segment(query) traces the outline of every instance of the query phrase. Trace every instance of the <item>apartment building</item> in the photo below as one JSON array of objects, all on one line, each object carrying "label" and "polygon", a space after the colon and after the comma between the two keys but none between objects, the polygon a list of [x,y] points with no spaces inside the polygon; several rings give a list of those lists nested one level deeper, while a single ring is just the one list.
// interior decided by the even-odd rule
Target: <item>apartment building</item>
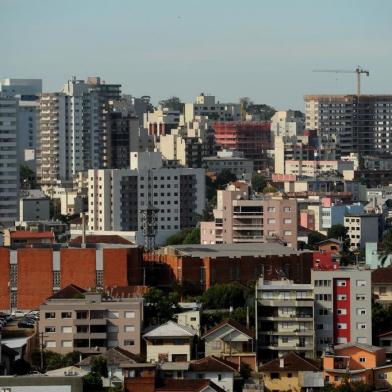
[{"label": "apartment building", "polygon": [[104,166],[103,161],[106,142],[103,123],[105,107],[108,101],[120,98],[120,85],[102,83],[99,77],[89,77],[86,82],[75,78],[66,83],[61,92],[51,93],[44,93],[40,97],[37,143],[37,177],[42,185],[53,185],[59,182],[71,182],[73,177],[77,172],[95,168],[100,168]]},{"label": "apartment building", "polygon": [[8,97],[0,93],[0,225],[7,226],[12,225],[18,218],[19,210],[18,200],[19,202],[19,171],[18,148],[18,101],[16,98]]},{"label": "apartment building", "polygon": [[257,319],[258,356],[264,361],[282,356],[292,351],[303,354],[306,358],[315,358],[314,300],[313,286],[310,284],[295,284],[291,281],[286,279],[267,281],[261,276],[258,280],[256,286],[256,295]]},{"label": "apartment building", "polygon": [[205,186],[204,169],[192,169],[175,166],[165,166],[166,163],[159,152],[131,152],[130,169],[96,170],[89,170],[88,174],[89,180],[89,217],[88,229],[92,231],[116,230],[137,232],[137,241],[140,245],[144,244],[142,210],[155,208],[155,225],[156,235],[155,240],[157,244],[163,244],[166,238],[182,229],[195,226],[196,222],[195,214],[202,214],[205,202]]},{"label": "apartment building", "polygon": [[241,179],[249,181],[251,180],[254,170],[254,165],[253,160],[244,158],[242,153],[231,151],[224,150],[222,151],[218,151],[216,156],[211,156],[203,158],[203,165],[207,171],[212,172],[218,175],[224,170],[228,170],[237,176],[237,179]]},{"label": "apartment building", "polygon": [[332,345],[347,343],[355,343],[372,344],[371,299],[371,273],[370,269],[346,268],[341,267],[340,269],[313,269],[311,275],[312,283],[314,287],[315,309],[316,351],[318,356]]},{"label": "apartment building", "polygon": [[344,219],[344,225],[347,229],[347,233],[350,238],[350,250],[361,249],[365,249],[366,243],[370,242],[372,243],[381,241],[383,232],[383,218],[382,214],[351,213],[346,215]]},{"label": "apartment building", "polygon": [[40,307],[40,316],[39,331],[42,335],[44,347],[49,350],[63,354],[74,351],[79,351],[86,354],[101,352],[113,347],[119,346],[135,354],[141,354],[141,333],[143,321],[143,298],[114,298],[98,292],[85,290],[74,285],[69,285],[47,299]]},{"label": "apartment building", "polygon": [[184,117],[186,122],[193,121],[196,116],[207,116],[210,120],[215,121],[237,121],[241,120],[241,108],[240,104],[232,103],[223,103],[216,101],[216,97],[202,93],[196,97],[196,101],[193,103],[186,103],[185,108]]},{"label": "apartment building", "polygon": [[378,153],[392,153],[392,142],[390,136],[392,129],[390,122],[392,114],[392,95],[306,95],[304,98],[305,102],[306,128],[317,130],[321,137],[334,137],[339,151],[339,155],[345,156],[353,152],[363,155]]},{"label": "apartment building", "polygon": [[177,129],[179,125],[184,123],[184,119],[180,111],[170,109],[159,106],[152,112],[148,112],[144,113],[144,128],[148,129],[148,133],[155,136],[159,138],[162,135],[171,134],[172,129]]},{"label": "apartment building", "polygon": [[115,169],[128,168],[130,164],[130,151],[153,151],[154,147],[154,140],[153,136],[149,135],[147,129],[140,125],[140,119],[136,116],[133,103],[133,98],[126,96],[119,100],[109,101],[104,110],[103,127],[103,131],[105,135],[102,162],[103,160],[103,168],[110,168]]},{"label": "apartment building", "polygon": [[354,177],[354,162],[350,161],[340,161],[334,160],[330,161],[316,160],[285,160],[285,174],[291,175],[289,174],[297,175],[301,177],[317,177],[318,175],[333,174],[331,173],[337,174],[338,173],[348,180],[352,180]]},{"label": "apartment building", "polygon": [[303,113],[299,111],[290,110],[286,111],[279,111],[274,114],[271,119],[271,131],[274,136],[295,136],[303,134],[305,127],[305,117]]},{"label": "apartment building", "polygon": [[50,220],[50,199],[43,194],[40,190],[22,191],[19,203],[19,221],[32,221],[36,220],[41,221]]},{"label": "apartment building", "polygon": [[297,248],[297,201],[294,199],[287,199],[280,197],[267,197],[260,199],[250,199],[250,186],[245,182],[238,181],[228,186],[226,190],[217,190],[217,208],[213,210],[214,218],[214,222],[201,222],[201,244],[215,244],[219,243],[228,244],[246,242],[257,242],[280,241],[291,247]]},{"label": "apartment building", "polygon": [[215,131],[215,140],[217,148],[242,152],[245,158],[253,160],[255,169],[258,170],[265,169],[267,165],[267,152],[271,147],[272,142],[270,128],[270,122],[265,121],[257,122],[249,121],[245,122],[233,121],[222,121],[220,122],[216,122],[212,125]]}]

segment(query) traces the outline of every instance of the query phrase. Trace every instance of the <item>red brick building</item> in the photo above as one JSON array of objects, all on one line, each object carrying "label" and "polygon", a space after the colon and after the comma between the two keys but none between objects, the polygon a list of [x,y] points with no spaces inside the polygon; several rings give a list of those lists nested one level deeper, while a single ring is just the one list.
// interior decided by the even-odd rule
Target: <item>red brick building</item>
[{"label": "red brick building", "polygon": [[227,122],[217,122],[213,124],[216,145],[221,147],[222,149],[233,150],[242,152],[245,158],[253,159],[255,169],[257,170],[265,168],[266,160],[266,150],[271,148],[271,123],[266,121],[262,122],[241,122],[229,121]]},{"label": "red brick building", "polygon": [[47,298],[60,289],[72,284],[85,288],[107,288],[115,286],[121,286],[138,285],[142,283],[142,249],[135,246],[112,247],[98,246],[94,248],[22,248],[15,250],[0,247],[0,309],[4,310],[12,308],[25,309],[35,309]]},{"label": "red brick building", "polygon": [[264,274],[265,278],[271,280],[282,275],[297,283],[310,283],[313,260],[311,252],[303,252],[275,243],[243,243],[238,244],[192,245],[184,245],[170,246],[144,255],[145,266],[146,270],[147,284],[152,285],[171,287],[174,283],[189,283],[202,289],[207,289],[215,284],[238,282],[246,284]]}]

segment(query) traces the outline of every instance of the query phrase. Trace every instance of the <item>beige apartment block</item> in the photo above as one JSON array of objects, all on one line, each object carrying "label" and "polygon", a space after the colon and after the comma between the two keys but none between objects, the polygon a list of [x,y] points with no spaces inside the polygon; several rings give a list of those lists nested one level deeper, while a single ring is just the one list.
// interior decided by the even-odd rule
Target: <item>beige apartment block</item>
[{"label": "beige apartment block", "polygon": [[248,184],[244,182],[237,182],[228,186],[227,190],[219,190],[217,193],[217,208],[213,211],[214,217],[214,222],[201,222],[201,244],[212,244],[223,243],[227,244],[238,243],[247,243],[275,241],[280,241],[286,243],[289,247],[297,248],[297,201],[294,199],[285,199],[280,196],[275,197],[267,196],[260,198],[250,199],[250,190]]},{"label": "beige apartment block", "polygon": [[104,294],[95,292],[90,292],[73,285],[66,287],[47,299],[40,307],[40,316],[39,331],[42,335],[44,347],[48,350],[63,354],[74,351],[79,351],[85,354],[101,352],[105,352],[108,348],[119,346],[135,354],[140,354],[141,347],[140,340],[143,318],[143,298],[124,298],[116,299],[108,297]]}]

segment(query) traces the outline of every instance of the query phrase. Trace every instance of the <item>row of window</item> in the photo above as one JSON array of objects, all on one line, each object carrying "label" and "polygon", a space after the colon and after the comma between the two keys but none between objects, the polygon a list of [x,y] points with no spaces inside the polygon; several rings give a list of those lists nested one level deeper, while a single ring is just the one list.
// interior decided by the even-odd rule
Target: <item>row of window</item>
[{"label": "row of window", "polygon": [[[84,325],[80,326],[77,326],[76,331],[76,333],[88,333],[88,325]],[[62,326],[61,329],[61,333],[73,333],[73,327],[71,326]],[[135,326],[133,325],[124,325],[123,327],[123,331],[126,332],[134,332],[135,330]],[[54,326],[46,326],[45,329],[45,333],[56,333],[56,327]],[[118,327],[116,326],[111,326],[116,328],[114,329],[116,330],[108,330],[108,332],[118,332]]]},{"label": "row of window", "polygon": [[[67,348],[71,348],[75,346],[72,340],[62,340],[61,343],[61,347]],[[46,340],[45,343],[45,347],[48,348],[56,348],[57,346],[57,342],[53,340]],[[123,345],[126,346],[133,346],[135,345],[135,341],[131,339],[127,339],[123,341]],[[110,347],[114,347],[118,345],[118,341],[108,341],[108,346]]]},{"label": "row of window", "polygon": [[[123,312],[115,311],[108,311],[108,318],[112,319],[116,319],[120,318],[120,313],[125,318],[135,318],[135,311],[127,311]],[[97,318],[101,319],[106,317],[107,312],[104,310],[99,310],[95,311],[90,311],[90,318]],[[87,319],[89,315],[88,316],[88,311],[76,311],[76,319]],[[65,312],[61,312],[61,319],[70,319],[75,318],[72,311]],[[45,319],[56,319],[56,312],[45,312]]]}]

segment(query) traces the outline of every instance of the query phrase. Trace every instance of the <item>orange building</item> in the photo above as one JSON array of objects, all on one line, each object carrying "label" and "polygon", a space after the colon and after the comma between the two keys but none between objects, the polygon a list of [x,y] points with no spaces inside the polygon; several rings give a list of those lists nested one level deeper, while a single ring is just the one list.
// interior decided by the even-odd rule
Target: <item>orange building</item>
[{"label": "orange building", "polygon": [[87,248],[60,248],[56,247],[40,248],[24,248],[16,249],[0,248],[0,310],[7,310],[16,308],[25,310],[38,308],[41,303],[55,292],[69,285],[74,284],[83,288],[99,288],[106,289],[110,287],[138,285],[142,284],[142,249],[132,245],[98,245]]},{"label": "orange building", "polygon": [[150,285],[164,286],[171,287],[175,283],[188,283],[203,290],[209,288],[213,285],[234,282],[246,284],[250,281],[255,280],[263,273],[267,279],[272,280],[283,273],[289,279],[297,283],[310,283],[310,274],[313,263],[312,258],[312,252],[304,252],[295,250],[277,243],[239,243],[237,244],[190,245],[178,245],[168,246],[153,252],[144,254],[147,282]]},{"label": "orange building", "polygon": [[335,346],[333,352],[325,355],[323,358],[324,378],[326,383],[334,384],[336,386],[340,385],[344,379],[348,377],[348,381],[351,382],[361,381],[369,385],[373,385],[373,369],[384,365],[386,361],[386,354],[384,349],[376,346],[356,343],[348,343]]}]

